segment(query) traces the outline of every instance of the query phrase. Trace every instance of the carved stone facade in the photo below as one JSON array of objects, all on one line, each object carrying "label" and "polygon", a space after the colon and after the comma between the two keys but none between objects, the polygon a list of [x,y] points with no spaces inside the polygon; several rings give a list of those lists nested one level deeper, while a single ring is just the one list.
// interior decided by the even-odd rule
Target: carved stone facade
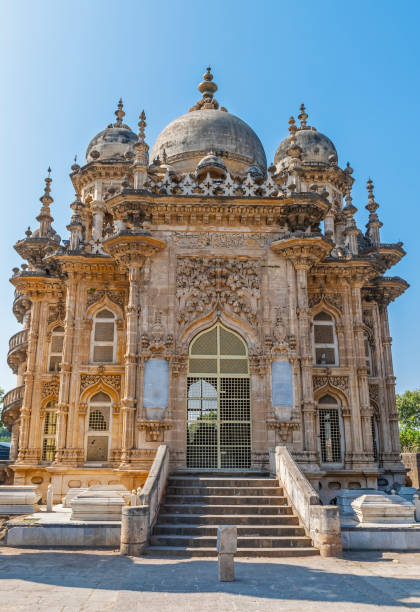
[{"label": "carved stone facade", "polygon": [[[262,144],[249,126],[213,103],[209,91],[190,113],[168,126],[157,139],[149,160],[144,113],[140,117],[138,136],[122,123],[122,106],[117,112],[117,120],[89,144],[84,165],[73,164],[71,177],[76,193],[69,225],[69,240],[62,242],[51,225],[51,178],[47,176],[37,228],[14,246],[26,262],[10,279],[16,289],[13,310],[24,331],[11,338],[8,360],[17,376],[17,386],[5,396],[4,420],[13,432],[12,457],[16,484],[53,484],[57,498],[73,487],[121,482],[130,489],[143,484],[159,443],[170,446],[171,469],[192,467],[192,437],[200,437],[216,413],[220,421],[228,398],[233,411],[249,402],[249,443],[239,468],[268,470],[270,448],[285,443],[328,503],[339,486],[375,486],[379,477],[389,483],[402,478],[387,305],[408,288],[404,280],[383,274],[405,254],[400,244],[381,244],[372,184],[368,183],[368,221],[366,234],[356,227],[351,196],[352,168],[340,168],[335,147],[328,138],[307,125],[307,112],[301,107],[299,127],[291,118],[288,135],[281,143],[268,169]],[[215,328],[226,344],[216,358],[199,355],[193,370],[192,341]],[[187,408],[202,402],[211,408],[205,419],[187,423]],[[235,468],[219,441],[213,469]],[[47,452],[45,418],[55,409],[57,427]],[[211,438],[202,438],[201,465],[211,456]],[[197,380],[214,394],[196,399]],[[225,446],[242,443],[232,427]],[[207,72],[199,91],[204,91],[210,78]],[[313,146],[313,133],[323,146]],[[222,366],[231,373],[222,377]]]}]

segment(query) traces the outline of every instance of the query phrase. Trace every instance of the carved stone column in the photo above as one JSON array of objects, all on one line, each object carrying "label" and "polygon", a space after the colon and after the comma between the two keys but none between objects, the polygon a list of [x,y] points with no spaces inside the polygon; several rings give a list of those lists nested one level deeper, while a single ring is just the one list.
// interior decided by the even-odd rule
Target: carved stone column
[{"label": "carved stone column", "polygon": [[72,367],[72,360],[74,337],[74,319],[76,306],[77,286],[77,273],[69,267],[67,271],[68,277],[65,313],[65,329],[60,376],[60,384],[58,404],[56,446],[56,453],[55,464],[67,463],[67,461],[72,461],[73,457],[68,457],[66,451],[67,425]]},{"label": "carved stone column", "polygon": [[132,450],[135,446],[135,420],[137,408],[138,352],[138,338],[140,306],[140,280],[141,270],[146,258],[152,256],[164,248],[165,244],[144,231],[136,233],[127,233],[115,236],[107,240],[104,244],[104,249],[117,260],[118,264],[128,270],[129,282],[129,297],[126,312],[126,339],[124,396],[121,401],[122,423],[122,459],[121,468],[129,467]]},{"label": "carved stone column", "polygon": [[15,422],[12,427],[11,435],[10,452],[9,457],[11,461],[15,461],[17,457],[18,453],[19,443],[19,430],[20,424],[17,422]]},{"label": "carved stone column", "polygon": [[362,444],[363,450],[366,456],[364,460],[373,461],[373,442],[371,424],[370,419],[372,410],[370,406],[368,380],[368,373],[366,365],[362,308],[361,295],[361,288],[363,281],[356,281],[352,283],[351,291],[353,314],[353,325],[356,354],[356,363],[358,383],[360,413],[361,417],[362,439]]},{"label": "carved stone column", "polygon": [[303,415],[304,435],[304,447],[308,462],[313,463],[317,462],[317,445],[315,415],[315,404],[313,394],[313,384],[312,379],[313,361],[310,322],[310,310],[308,304],[308,272],[315,263],[323,259],[332,250],[332,245],[321,236],[317,237],[307,236],[308,237],[290,238],[272,243],[272,250],[293,262],[296,274],[296,293],[298,324],[298,355],[300,359],[301,371],[301,393],[302,401],[301,406]]},{"label": "carved stone column", "polygon": [[33,299],[32,301],[30,330],[28,336],[27,363],[27,369],[24,376],[25,384],[24,398],[21,410],[20,425],[18,463],[31,462],[29,448],[29,436],[31,413],[33,389],[35,377],[36,351],[38,336],[38,330],[41,308],[41,304],[40,300]]}]

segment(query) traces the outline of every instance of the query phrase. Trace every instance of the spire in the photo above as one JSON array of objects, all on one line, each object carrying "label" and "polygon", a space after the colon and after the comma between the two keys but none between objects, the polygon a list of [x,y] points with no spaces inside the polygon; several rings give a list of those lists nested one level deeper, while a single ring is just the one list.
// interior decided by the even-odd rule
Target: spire
[{"label": "spire", "polygon": [[145,141],[145,128],[147,124],[146,121],[146,115],[144,109],[143,109],[139,117],[140,121],[138,122],[139,130],[138,138],[138,142],[144,143]]},{"label": "spire", "polygon": [[50,213],[50,206],[53,201],[53,199],[50,194],[51,192],[51,169],[52,168],[48,167],[48,175],[45,180],[44,194],[40,198],[42,205],[40,213],[35,219],[40,223],[39,237],[48,237],[51,229],[51,224],[53,220]]},{"label": "spire", "polygon": [[374,192],[374,186],[373,181],[369,178],[367,182],[368,202],[365,208],[369,211],[369,219],[366,225],[367,230],[366,234],[369,238],[374,246],[380,246],[380,229],[383,225],[380,221],[378,216],[376,212],[380,205],[375,201]]},{"label": "spire", "polygon": [[147,170],[149,163],[149,154],[148,156],[149,147],[145,141],[146,115],[143,109],[139,116],[139,120],[138,124],[139,130],[137,142],[134,144],[135,156],[133,164],[134,189],[142,189],[147,176]]},{"label": "spire", "polygon": [[[219,105],[216,99],[214,99],[214,93],[218,90],[218,86],[213,80],[213,75],[211,72],[211,67],[209,66],[203,76],[203,81],[198,85],[198,89],[202,95],[202,98],[194,106],[190,108],[190,112],[203,109],[219,109]],[[227,109],[224,107],[220,107],[220,110],[227,112]]]},{"label": "spire", "polygon": [[290,140],[290,144],[287,150],[288,155],[293,158],[299,158],[302,152],[302,148],[297,144],[296,133],[298,129],[295,124],[295,120],[293,116],[291,116],[288,123],[289,123]]},{"label": "spire", "polygon": [[308,118],[308,114],[306,112],[305,105],[302,103],[300,106],[300,113],[298,116],[299,122],[300,120],[300,129],[308,129],[307,123],[306,122]]},{"label": "spire", "polygon": [[345,234],[347,238],[347,245],[351,254],[356,256],[358,253],[358,248],[357,237],[359,233],[354,216],[357,211],[357,209],[353,204],[351,193],[351,183],[348,187],[346,197],[346,204],[343,209],[343,213],[345,216],[346,221],[345,230]]}]

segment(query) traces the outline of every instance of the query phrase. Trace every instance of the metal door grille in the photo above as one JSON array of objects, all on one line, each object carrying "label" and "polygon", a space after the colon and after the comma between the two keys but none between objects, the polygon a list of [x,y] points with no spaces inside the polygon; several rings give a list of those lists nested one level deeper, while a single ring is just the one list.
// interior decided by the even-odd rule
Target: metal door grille
[{"label": "metal door grille", "polygon": [[189,373],[187,380],[187,467],[198,469],[248,469],[251,464],[251,431],[250,386],[247,350],[244,341],[237,335],[218,324],[210,330],[199,335],[192,343],[190,348]]}]

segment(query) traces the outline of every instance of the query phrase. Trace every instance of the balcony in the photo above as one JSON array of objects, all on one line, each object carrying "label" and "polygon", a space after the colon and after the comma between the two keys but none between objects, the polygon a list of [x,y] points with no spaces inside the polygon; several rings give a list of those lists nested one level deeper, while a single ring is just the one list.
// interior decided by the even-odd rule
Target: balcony
[{"label": "balcony", "polygon": [[5,426],[10,430],[15,421],[19,418],[20,410],[23,400],[25,387],[23,385],[13,389],[4,395],[3,401],[2,420]]},{"label": "balcony", "polygon": [[31,301],[23,294],[16,289],[14,293],[13,312],[18,322],[22,323],[24,316],[31,306]]},{"label": "balcony", "polygon": [[7,357],[7,362],[9,366],[12,370],[14,374],[18,374],[18,367],[22,362],[26,360],[26,355],[28,343],[28,329],[24,329],[12,336],[9,341],[9,349]]}]

